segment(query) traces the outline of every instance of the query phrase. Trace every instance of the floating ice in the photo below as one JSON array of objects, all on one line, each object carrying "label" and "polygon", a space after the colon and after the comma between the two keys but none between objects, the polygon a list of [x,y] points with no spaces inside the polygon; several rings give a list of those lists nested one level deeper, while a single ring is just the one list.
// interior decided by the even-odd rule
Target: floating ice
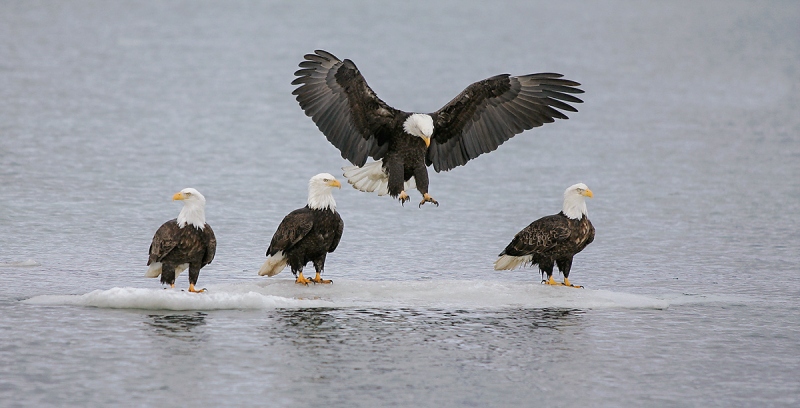
[{"label": "floating ice", "polygon": [[38,262],[32,259],[27,259],[29,260],[14,262],[4,263],[0,263],[0,267],[31,267],[40,266],[42,265]]},{"label": "floating ice", "polygon": [[489,281],[351,281],[338,279],[333,285],[296,285],[292,279],[270,279],[262,282],[208,286],[208,292],[197,294],[174,289],[114,288],[106,290],[97,290],[81,295],[43,295],[28,299],[24,303],[42,305],[72,305],[105,308],[167,310],[271,309],[281,308],[354,307],[395,308],[400,307],[490,309],[514,307],[521,308],[559,308],[582,309],[609,308],[636,308],[663,309],[669,306],[669,301],[647,296],[601,290],[550,287],[533,282],[529,283]]}]

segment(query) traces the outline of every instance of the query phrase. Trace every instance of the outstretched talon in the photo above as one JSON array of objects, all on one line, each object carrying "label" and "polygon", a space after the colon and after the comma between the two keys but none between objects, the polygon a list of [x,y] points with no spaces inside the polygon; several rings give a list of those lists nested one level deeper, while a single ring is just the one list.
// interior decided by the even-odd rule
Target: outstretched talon
[{"label": "outstretched talon", "polygon": [[332,280],[330,280],[322,279],[319,272],[317,272],[315,277],[311,279],[312,282],[316,284],[331,284],[332,282]]},{"label": "outstretched talon", "polygon": [[427,202],[430,202],[434,204],[438,207],[439,205],[437,201],[431,197],[428,193],[424,193],[423,198],[423,199],[419,204],[420,209],[421,207],[421,206]]},{"label": "outstretched talon", "polygon": [[404,207],[404,203],[410,200],[409,196],[408,195],[405,191],[401,191],[401,192],[398,197],[399,200]]},{"label": "outstretched talon", "polygon": [[198,290],[198,289],[195,288],[194,284],[190,283],[188,291],[194,293],[200,293],[205,292],[208,290],[204,288]]},{"label": "outstretched talon", "polygon": [[312,281],[304,277],[303,273],[301,272],[299,272],[296,279],[295,283],[298,284],[307,285],[312,282]]}]

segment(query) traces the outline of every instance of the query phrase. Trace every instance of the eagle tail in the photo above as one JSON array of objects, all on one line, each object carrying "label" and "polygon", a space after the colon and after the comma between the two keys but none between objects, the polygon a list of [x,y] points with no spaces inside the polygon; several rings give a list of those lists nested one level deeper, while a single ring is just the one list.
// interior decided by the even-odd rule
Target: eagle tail
[{"label": "eagle tail", "polygon": [[150,278],[156,278],[160,276],[162,271],[162,266],[161,262],[154,262],[150,264],[148,269],[145,274],[145,277]]},{"label": "eagle tail", "polygon": [[276,254],[268,257],[261,267],[259,271],[259,276],[272,276],[276,275],[282,271],[286,267],[287,263],[287,259],[282,251],[281,251]]},{"label": "eagle tail", "polygon": [[[145,274],[145,277],[150,278],[156,278],[160,276],[162,272],[162,262],[152,262],[149,267]],[[188,263],[178,265],[175,269],[175,279],[184,271],[189,267]]]},{"label": "eagle tail", "polygon": [[[376,192],[380,196],[388,194],[388,175],[383,168],[382,160],[378,160],[373,162],[368,163],[361,167],[355,166],[346,166],[342,168],[344,175],[352,186],[361,192]],[[417,188],[413,177],[410,180],[404,183],[404,189],[409,190]]]},{"label": "eagle tail", "polygon": [[520,256],[513,256],[504,254],[499,257],[494,263],[494,270],[512,270],[517,268],[527,263],[530,263],[532,259],[532,255]]}]

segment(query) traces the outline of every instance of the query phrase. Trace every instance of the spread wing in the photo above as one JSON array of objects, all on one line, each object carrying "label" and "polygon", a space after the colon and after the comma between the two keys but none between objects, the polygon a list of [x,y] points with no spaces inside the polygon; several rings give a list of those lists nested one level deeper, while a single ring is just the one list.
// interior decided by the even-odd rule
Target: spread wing
[{"label": "spread wing", "polygon": [[203,231],[205,235],[206,239],[206,251],[203,260],[203,266],[210,264],[213,260],[215,256],[216,249],[217,243],[214,233],[209,224],[205,224]]},{"label": "spread wing", "polygon": [[331,244],[328,250],[329,254],[330,253],[334,252],[336,248],[337,248],[340,241],[343,233],[344,223],[338,212],[336,214],[338,218],[339,223],[338,224],[337,230],[332,243]]},{"label": "spread wing", "polygon": [[267,251],[266,255],[271,256],[281,251],[285,252],[296,244],[309,233],[313,226],[313,216],[307,208],[301,208],[290,213],[282,220],[273,236]]},{"label": "spread wing", "polygon": [[173,249],[179,245],[180,239],[180,229],[177,223],[177,218],[163,223],[155,233],[149,249],[149,257],[147,265],[149,265],[154,262],[161,262],[165,256],[169,254]]},{"label": "spread wing", "polygon": [[377,160],[382,158],[388,147],[387,141],[396,122],[406,114],[389,106],[375,95],[353,62],[347,59],[342,61],[326,51],[316,50],[314,54],[307,54],[299,65],[301,69],[295,72],[296,78],[291,84],[300,86],[293,91],[302,109],[314,122],[330,142],[341,151],[341,156],[360,168],[370,156]]},{"label": "spread wing", "polygon": [[582,100],[572,95],[583,93],[577,82],[561,79],[562,75],[553,73],[540,73],[521,76],[499,75],[472,84],[446,105],[432,115],[434,122],[434,132],[426,159],[428,165],[432,164],[437,172],[446,171],[464,164],[468,161],[493,150],[516,134],[558,119],[569,119],[560,110],[578,112],[575,108],[566,102],[582,103]]},{"label": "spread wing", "polygon": [[562,217],[554,216],[548,216],[535,221],[518,233],[504,251],[505,255],[520,256],[541,254],[551,250],[561,243],[565,242],[570,237],[570,230],[568,224]]}]

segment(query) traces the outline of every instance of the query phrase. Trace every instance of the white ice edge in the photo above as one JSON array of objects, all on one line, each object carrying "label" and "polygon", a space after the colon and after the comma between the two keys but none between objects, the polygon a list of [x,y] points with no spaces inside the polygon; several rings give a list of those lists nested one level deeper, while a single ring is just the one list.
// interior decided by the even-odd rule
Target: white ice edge
[{"label": "white ice edge", "polygon": [[487,309],[509,308],[553,308],[586,309],[610,308],[665,309],[675,301],[682,303],[680,299],[672,299],[603,290],[551,287],[534,282],[530,283],[487,281],[372,281],[338,280],[332,285],[296,285],[292,279],[267,279],[262,282],[208,286],[208,292],[197,294],[176,289],[117,287],[106,290],[97,290],[81,295],[39,295],[22,302],[34,305],[65,305],[120,309],[175,310],[219,310],[242,309],[308,308],[326,307],[337,308],[354,307],[395,308],[399,307]]}]

